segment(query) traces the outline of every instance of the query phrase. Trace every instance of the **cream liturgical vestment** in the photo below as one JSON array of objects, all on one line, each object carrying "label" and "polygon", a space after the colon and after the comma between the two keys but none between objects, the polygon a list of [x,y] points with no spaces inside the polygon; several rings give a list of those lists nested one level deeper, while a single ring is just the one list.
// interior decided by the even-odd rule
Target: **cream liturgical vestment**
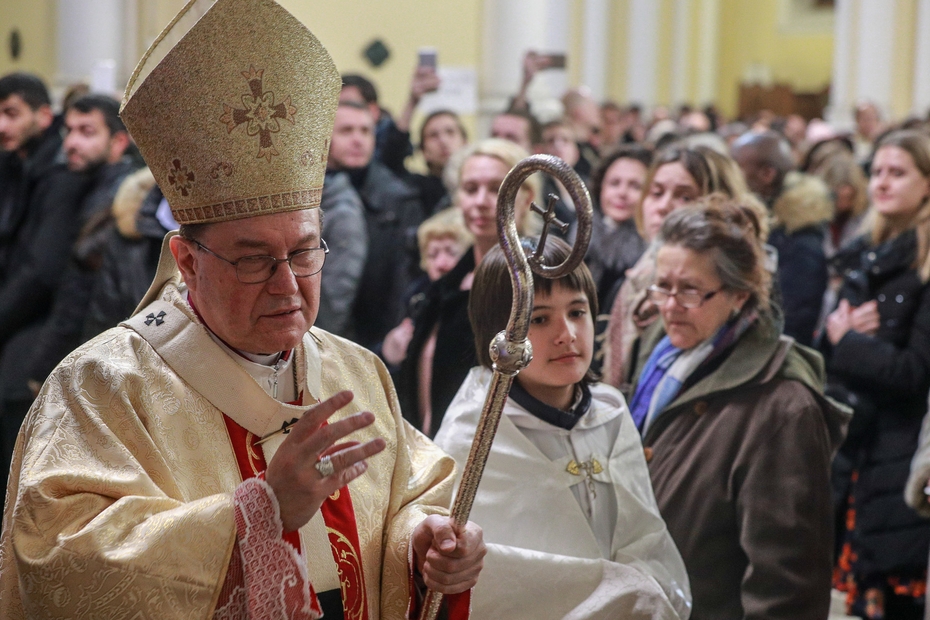
[{"label": "cream liturgical vestment", "polygon": [[[243,482],[229,430],[237,425],[255,436],[265,435],[306,411],[306,407],[347,388],[355,393],[354,401],[332,417],[332,421],[365,409],[375,413],[376,423],[350,436],[362,442],[379,435],[387,441],[386,450],[370,459],[367,471],[341,491],[350,494],[358,542],[348,542],[317,514],[299,533],[301,567],[275,589],[311,585],[313,590],[342,589],[347,618],[404,618],[411,601],[410,536],[416,524],[429,514],[444,513],[452,492],[454,462],[402,420],[388,373],[374,355],[346,341],[314,328],[294,352],[293,366],[304,406],[285,405],[271,398],[210,336],[186,300],[177,274],[164,284],[157,298],[126,323],[97,337],[68,356],[47,380],[20,433],[9,482],[0,558],[0,618],[211,618],[219,602],[228,601],[217,617],[258,617],[256,602],[282,593],[227,592],[233,571],[245,571],[246,579],[274,569],[261,548],[249,547],[249,528],[269,528],[280,544],[280,522],[267,518],[274,496],[249,486],[265,484],[255,477]],[[268,461],[284,436],[256,447]],[[316,617],[301,608],[286,617]],[[352,582],[364,584],[361,592],[346,591]]]},{"label": "cream liturgical vestment", "polygon": [[[472,595],[473,617],[481,619],[516,619],[563,618],[575,620],[647,619],[686,620],[690,613],[691,597],[684,565],[656,506],[640,440],[621,395],[608,385],[591,384],[591,407],[570,431],[544,423],[508,397],[469,519],[482,526],[488,549],[484,568]],[[578,461],[592,463],[592,485],[600,489],[593,500],[615,502],[616,521],[609,533],[609,555],[604,553],[571,488],[588,483],[581,468],[571,468],[572,458],[549,459],[522,430],[524,426],[537,432],[547,426],[551,433],[564,434],[575,450]],[[466,460],[491,379],[491,370],[473,367],[446,413],[435,442],[461,463]],[[619,419],[619,434],[610,446],[604,429]]]},{"label": "cream liturgical vestment", "polygon": [[[0,618],[314,619],[341,608],[345,620],[397,619],[408,615],[415,590],[409,541],[415,526],[429,514],[444,513],[452,492],[454,463],[402,420],[389,374],[373,353],[313,328],[287,358],[296,405],[278,402],[212,337],[189,303],[172,255],[164,247],[155,283],[135,316],[73,351],[50,375],[23,424],[12,463],[0,547]],[[341,81],[331,57],[308,28],[273,0],[190,0],[154,41],[129,80],[120,114],[180,224],[223,223],[241,240],[250,227],[247,219],[319,207]],[[262,474],[286,436],[280,433],[261,445],[258,440],[303,414],[308,407],[345,389],[354,391],[354,401],[330,418],[334,421],[365,409],[375,413],[375,423],[348,436],[361,442],[382,436],[387,448],[370,459],[365,473],[326,499],[317,514],[297,532],[283,532],[277,500]],[[448,596],[450,610],[467,612],[467,594]]]}]

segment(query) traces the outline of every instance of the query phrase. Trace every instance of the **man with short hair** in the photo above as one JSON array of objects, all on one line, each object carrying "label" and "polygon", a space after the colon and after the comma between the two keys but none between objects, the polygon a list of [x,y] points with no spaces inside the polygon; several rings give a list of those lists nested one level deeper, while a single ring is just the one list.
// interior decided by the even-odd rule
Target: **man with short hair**
[{"label": "man with short hair", "polygon": [[[19,351],[5,355],[0,363],[0,382],[8,386],[31,380],[38,387],[66,354],[81,343],[84,322],[91,296],[96,273],[103,260],[103,252],[112,223],[111,207],[121,183],[134,169],[134,162],[124,155],[130,143],[128,132],[119,117],[119,102],[107,95],[89,94],[75,100],[66,108],[64,116],[65,136],[63,146],[70,170],[83,173],[89,177],[89,186],[78,210],[78,237],[72,249],[71,258],[55,296],[49,318],[37,339],[27,352]],[[18,405],[23,418],[31,403],[31,399],[23,399]]]},{"label": "man with short hair", "polygon": [[352,325],[348,330],[349,338],[369,349],[377,348],[388,332],[404,317],[403,295],[416,268],[415,233],[422,216],[417,192],[389,171],[385,165],[373,158],[374,148],[374,121],[368,108],[353,102],[341,101],[336,111],[333,133],[329,151],[328,173],[345,172],[363,203],[368,240],[366,261],[357,288],[352,314]]},{"label": "man with short hair", "polygon": [[[545,123],[542,127],[542,142],[540,148],[541,152],[559,157],[574,169],[586,186],[592,173],[589,162],[581,157],[579,145],[575,138],[573,127],[566,119],[558,119]],[[555,207],[556,217],[562,222],[573,226],[577,218],[574,203],[565,187],[551,176],[546,175],[544,179],[542,196],[547,197],[554,194],[558,199]],[[552,228],[553,233],[566,240],[569,235],[569,229],[563,232]]]},{"label": "man with short hair", "polygon": [[50,99],[45,86],[36,76],[24,73],[12,73],[0,78],[0,143],[0,149],[7,152],[15,152],[21,157],[26,157],[34,146],[33,142],[47,129],[52,125],[54,116],[52,112]]},{"label": "man with short hair", "polygon": [[126,150],[130,143],[130,139],[124,125],[119,117],[119,103],[110,96],[99,94],[88,94],[72,102],[65,111],[64,123],[65,127],[65,137],[63,145],[70,170],[85,172],[94,171],[108,164],[116,164],[122,159]]},{"label": "man with short hair", "polygon": [[86,175],[70,171],[56,159],[63,142],[54,126],[49,96],[44,84],[35,76],[23,73],[13,73],[0,78],[0,144],[4,151],[0,156],[0,357],[0,442],[0,475],[5,478],[19,426],[31,399],[24,375],[23,358],[31,348],[49,313],[53,296],[68,260],[68,253],[77,232],[77,215],[80,201],[85,193]]},{"label": "man with short hair", "polygon": [[520,110],[511,109],[497,115],[492,122],[491,137],[508,140],[519,145],[528,153],[534,153],[536,145],[541,141],[541,131],[539,123],[531,113]]},{"label": "man with short hair", "polygon": [[374,121],[375,148],[373,154],[373,159],[380,161],[396,175],[403,175],[405,159],[414,152],[409,137],[409,123],[412,111],[402,113],[402,117],[406,116],[406,125],[402,128],[398,125],[403,123],[403,118],[397,122],[386,109],[382,108],[379,103],[377,90],[371,81],[359,74],[343,74],[342,79],[342,89],[340,93],[340,102],[351,102],[367,106]]},{"label": "man with short hair", "polygon": [[129,83],[122,116],[182,229],[167,237],[154,283],[136,315],[72,352],[51,374],[22,427],[9,486],[0,553],[0,617],[327,618],[393,619],[415,616],[425,586],[445,594],[451,618],[465,618],[485,550],[480,529],[472,524],[457,529],[446,515],[454,474],[453,462],[402,420],[386,369],[372,353],[315,327],[325,249],[318,209],[339,88],[338,72],[319,40],[273,0],[215,0],[207,9],[190,2],[144,57]]},{"label": "man with short hair", "polygon": [[826,226],[832,217],[832,205],[826,185],[815,177],[794,171],[795,166],[790,146],[785,138],[773,131],[748,132],[736,140],[731,147],[732,155],[742,170],[749,187],[767,206],[776,220],[767,241],[778,253],[778,281],[784,318],[784,334],[794,337],[800,344],[812,345],[827,283],[827,263],[823,248]]},{"label": "man with short hair", "polygon": [[623,140],[625,135],[631,127],[631,115],[615,102],[609,100],[602,103],[600,107],[602,134],[602,141],[600,152],[602,157],[607,155],[619,147]]}]

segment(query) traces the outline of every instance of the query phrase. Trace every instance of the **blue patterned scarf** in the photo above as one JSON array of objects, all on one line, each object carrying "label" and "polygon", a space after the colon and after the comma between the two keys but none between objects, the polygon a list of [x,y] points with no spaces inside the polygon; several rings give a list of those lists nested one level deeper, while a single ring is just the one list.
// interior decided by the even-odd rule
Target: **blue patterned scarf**
[{"label": "blue patterned scarf", "polygon": [[652,422],[678,395],[684,383],[695,370],[730,348],[757,318],[756,312],[750,312],[726,323],[710,338],[687,350],[682,350],[672,345],[667,335],[663,337],[650,355],[640,375],[636,390],[630,404],[631,414],[638,429],[644,434]]}]

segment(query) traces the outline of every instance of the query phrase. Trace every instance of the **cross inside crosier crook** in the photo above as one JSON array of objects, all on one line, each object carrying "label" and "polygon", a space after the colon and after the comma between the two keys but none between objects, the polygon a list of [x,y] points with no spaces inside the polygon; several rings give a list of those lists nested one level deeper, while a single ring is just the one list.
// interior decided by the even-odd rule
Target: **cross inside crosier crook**
[{"label": "cross inside crosier crook", "polygon": [[[552,279],[561,277],[573,271],[583,260],[590,240],[592,228],[592,210],[588,191],[574,170],[560,158],[549,155],[534,155],[521,161],[508,173],[498,193],[497,222],[499,241],[507,261],[514,293],[509,321],[505,330],[498,333],[490,344],[490,356],[493,362],[493,376],[451,513],[456,531],[462,531],[467,522],[506,400],[514,378],[532,359],[532,349],[527,336],[533,305],[533,274]],[[570,255],[562,264],[553,266],[545,265],[542,256],[550,225],[557,225],[564,233],[566,225],[555,219],[554,209],[556,198],[550,195],[546,210],[533,205],[533,210],[543,215],[544,224],[536,251],[530,258],[525,255],[516,229],[515,200],[522,183],[533,174],[540,171],[549,174],[564,185],[574,203],[577,216],[577,236]],[[429,590],[420,615],[420,620],[436,620],[443,594]]]}]

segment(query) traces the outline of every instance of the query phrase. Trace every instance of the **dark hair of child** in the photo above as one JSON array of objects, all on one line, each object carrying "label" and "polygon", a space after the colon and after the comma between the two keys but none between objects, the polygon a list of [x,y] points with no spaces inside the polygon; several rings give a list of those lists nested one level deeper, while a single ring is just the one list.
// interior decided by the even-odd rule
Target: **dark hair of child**
[{"label": "dark hair of child", "polygon": [[[513,293],[507,261],[501,248],[497,246],[486,255],[475,271],[474,281],[469,298],[468,315],[475,337],[475,345],[479,363],[489,369],[493,367],[489,351],[490,342],[499,332],[505,329],[510,316]],[[554,286],[560,286],[572,291],[582,292],[587,296],[592,322],[598,313],[596,287],[588,267],[582,262],[576,269],[561,278],[550,279],[534,274],[534,295],[550,294]],[[544,248],[543,257],[546,265],[554,266],[562,263],[570,255],[571,247],[559,238],[549,237]],[[522,239],[522,244],[527,255],[535,252],[538,239]],[[593,383],[599,381],[599,376],[589,369],[582,381]]]}]

